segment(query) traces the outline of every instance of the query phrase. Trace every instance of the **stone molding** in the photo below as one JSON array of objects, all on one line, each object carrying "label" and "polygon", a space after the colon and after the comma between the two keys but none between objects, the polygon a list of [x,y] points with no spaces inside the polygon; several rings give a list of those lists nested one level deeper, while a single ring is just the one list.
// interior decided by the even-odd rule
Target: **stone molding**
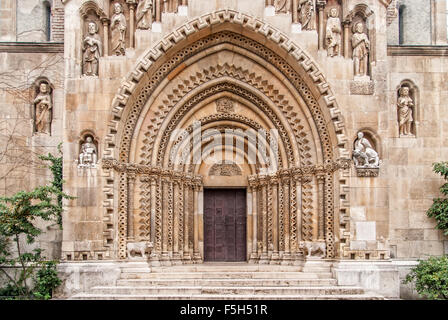
[{"label": "stone molding", "polygon": [[11,53],[64,53],[64,42],[47,42],[43,43],[29,42],[0,42],[0,52]]},{"label": "stone molding", "polygon": [[387,48],[387,55],[390,56],[437,56],[444,57],[448,56],[448,46],[438,46],[416,45],[399,45],[401,46],[395,45],[389,45]]}]

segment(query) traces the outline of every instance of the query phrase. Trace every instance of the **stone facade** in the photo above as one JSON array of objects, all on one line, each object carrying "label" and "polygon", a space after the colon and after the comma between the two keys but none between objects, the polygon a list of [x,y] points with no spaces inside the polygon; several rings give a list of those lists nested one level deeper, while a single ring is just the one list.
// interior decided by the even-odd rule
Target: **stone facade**
[{"label": "stone facade", "polygon": [[[0,45],[3,64],[23,69],[23,60],[47,61],[60,50],[58,42],[64,41],[63,58],[39,75],[31,74],[30,88],[43,76],[51,88],[52,110],[48,133],[35,131],[32,102],[23,116],[30,129],[22,134],[25,147],[51,149],[63,140],[65,191],[78,198],[65,202],[62,241],[57,240],[66,269],[81,260],[110,260],[111,264],[129,259],[129,248],[141,248],[141,243],[153,243],[147,260],[153,267],[204,262],[204,188],[243,188],[247,190],[247,261],[252,264],[300,265],[309,258],[334,262],[333,272],[341,285],[359,284],[390,297],[399,296],[399,276],[419,257],[444,254],[444,237],[425,214],[442,181],[431,171],[431,163],[448,159],[442,106],[448,91],[446,76],[447,66],[445,1],[380,0],[254,1],[181,1],[83,0],[48,1],[52,15],[48,29],[43,28],[44,4],[27,0],[27,6],[17,8],[15,1],[1,1],[2,20],[16,23],[1,23],[0,38],[13,43]],[[251,161],[251,150],[259,151],[257,141],[267,144],[268,150]],[[226,146],[212,144],[230,131],[231,143]],[[2,91],[5,106],[13,104],[9,91]],[[43,43],[46,31],[51,29],[50,42]],[[366,280],[375,269],[376,283]],[[36,46],[26,46],[19,41],[36,41]],[[407,100],[402,97],[403,87],[409,88]],[[31,185],[40,180],[31,175]],[[24,24],[28,13],[34,18]],[[262,132],[253,138],[248,132]],[[410,126],[399,131],[407,120]],[[22,187],[13,179],[16,188]]]}]

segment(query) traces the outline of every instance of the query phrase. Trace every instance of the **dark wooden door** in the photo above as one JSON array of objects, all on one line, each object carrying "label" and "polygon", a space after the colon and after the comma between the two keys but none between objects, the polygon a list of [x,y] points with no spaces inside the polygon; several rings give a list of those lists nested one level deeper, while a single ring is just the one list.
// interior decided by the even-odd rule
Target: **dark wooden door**
[{"label": "dark wooden door", "polygon": [[246,191],[241,189],[204,189],[204,251],[205,261],[246,261]]}]

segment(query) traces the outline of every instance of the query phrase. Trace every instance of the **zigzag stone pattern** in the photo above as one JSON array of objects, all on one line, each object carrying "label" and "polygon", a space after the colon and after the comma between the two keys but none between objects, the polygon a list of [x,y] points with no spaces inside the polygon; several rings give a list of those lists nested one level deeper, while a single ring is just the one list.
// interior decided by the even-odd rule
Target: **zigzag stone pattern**
[{"label": "zigzag stone pattern", "polygon": [[[345,128],[333,94],[326,80],[313,60],[283,33],[258,19],[249,15],[230,10],[221,10],[194,19],[166,36],[140,59],[134,71],[129,75],[112,102],[112,114],[105,141],[104,159],[115,159],[115,151],[119,147],[118,159],[124,162],[128,161],[132,137],[135,126],[144,105],[155,89],[168,74],[188,58],[218,43],[227,42],[241,47],[261,57],[276,67],[293,85],[303,98],[311,113],[319,134],[325,164],[330,165],[335,160],[327,124],[323,115],[321,107],[327,107],[334,128],[336,134],[338,157],[343,158],[348,158],[348,152],[345,146],[347,140],[345,136]],[[282,58],[271,50],[253,40],[241,35],[226,31],[210,35],[199,40],[174,54],[171,59],[162,64],[157,61],[181,41],[185,40],[192,34],[221,23],[228,23],[234,25],[239,25],[253,33],[262,35],[267,39],[285,50],[288,55],[296,61],[296,66],[300,66],[309,79],[318,90],[323,106],[318,104],[316,98],[300,75]],[[326,206],[326,227],[327,253],[328,257],[334,257],[335,253],[333,246],[333,206]],[[170,110],[165,104],[159,108],[157,119],[154,120],[153,130],[161,125]],[[333,182],[330,177],[325,185],[326,202],[333,198]],[[306,144],[308,139],[303,136],[298,137],[296,133],[300,126],[298,123],[291,126],[295,133],[299,145]],[[119,217],[119,236],[125,235],[126,226]],[[150,73],[149,79],[144,87],[140,90],[140,81],[146,73]],[[120,185],[120,208],[126,191]],[[145,142],[150,145],[154,143],[150,134]],[[124,249],[123,243],[119,242],[120,257]],[[286,113],[288,119],[294,122],[294,115]],[[288,149],[288,157],[292,164],[292,151]],[[143,152],[150,154],[153,150],[149,148]],[[120,176],[120,184],[126,182],[124,178]],[[153,66],[160,65],[159,69],[153,70]],[[122,119],[123,114],[128,114],[127,119]],[[125,213],[120,209],[120,216]],[[258,84],[258,90],[263,89]],[[125,113],[125,108],[131,108]],[[105,192],[110,187],[104,187]],[[160,235],[156,234],[157,241]],[[172,99],[175,104],[177,99]]]}]

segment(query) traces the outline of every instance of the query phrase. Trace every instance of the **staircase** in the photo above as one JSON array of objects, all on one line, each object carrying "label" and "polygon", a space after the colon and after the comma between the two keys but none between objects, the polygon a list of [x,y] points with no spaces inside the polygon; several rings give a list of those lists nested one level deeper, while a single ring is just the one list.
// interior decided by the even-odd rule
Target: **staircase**
[{"label": "staircase", "polygon": [[301,267],[293,266],[263,265],[253,265],[245,263],[188,265],[167,267],[152,267],[150,272],[148,267],[127,266],[122,268],[121,276],[115,285],[94,287],[87,293],[82,293],[72,296],[71,299],[82,300],[114,300],[118,299],[133,300],[272,300],[308,300],[341,299],[348,300],[383,299],[383,297],[365,292],[361,287],[343,286],[338,286],[330,271],[331,265],[323,262],[314,265]]}]

